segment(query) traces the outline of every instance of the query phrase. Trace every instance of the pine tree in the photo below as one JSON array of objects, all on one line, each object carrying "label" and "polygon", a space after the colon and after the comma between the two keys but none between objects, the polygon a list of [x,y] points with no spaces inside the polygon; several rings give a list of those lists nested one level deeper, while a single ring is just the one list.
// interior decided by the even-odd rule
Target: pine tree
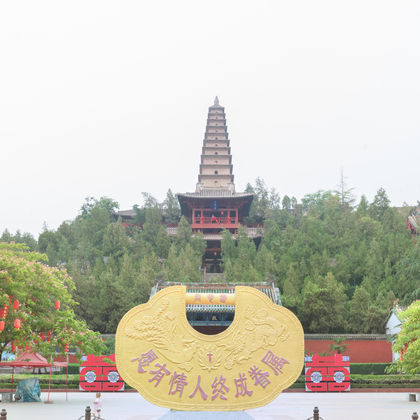
[{"label": "pine tree", "polygon": [[165,222],[169,224],[174,224],[178,223],[181,216],[181,213],[179,203],[176,197],[173,193],[171,189],[168,189],[167,194],[162,206],[164,217]]}]

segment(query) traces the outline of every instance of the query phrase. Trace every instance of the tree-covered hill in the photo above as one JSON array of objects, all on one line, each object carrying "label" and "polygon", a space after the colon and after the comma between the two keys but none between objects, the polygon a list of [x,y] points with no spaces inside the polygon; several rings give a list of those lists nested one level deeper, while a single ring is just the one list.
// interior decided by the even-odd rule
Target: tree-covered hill
[{"label": "tree-covered hill", "polygon": [[[420,253],[406,228],[406,219],[411,208],[393,209],[384,190],[380,189],[371,204],[363,197],[356,206],[350,190],[322,191],[307,195],[299,202],[293,197],[282,197],[274,190],[268,190],[263,181],[258,178],[254,186],[248,184],[247,191],[256,194],[247,223],[264,226],[264,239],[257,249],[244,230],[240,230],[236,239],[225,231],[222,243],[223,266],[226,279],[231,282],[274,280],[280,288],[283,304],[295,312],[303,323],[306,332],[372,333],[384,331],[384,323],[389,310],[397,299],[404,304],[420,297]],[[76,285],[74,297],[79,303],[77,313],[85,319],[91,328],[104,332],[114,332],[121,317],[128,309],[147,300],[156,275],[172,281],[199,281],[201,277],[200,266],[205,244],[202,236],[193,237],[189,224],[180,214],[176,198],[169,189],[165,202],[160,203],[149,194],[144,194],[143,206],[134,206],[141,229],[128,229],[114,216],[119,204],[109,198],[87,199],[73,221],[63,222],[57,230],[44,229],[37,240],[26,234],[4,232],[0,240],[5,241],[26,242],[33,250],[48,254],[50,266],[66,266]],[[177,237],[169,238],[164,225],[178,222]]]}]

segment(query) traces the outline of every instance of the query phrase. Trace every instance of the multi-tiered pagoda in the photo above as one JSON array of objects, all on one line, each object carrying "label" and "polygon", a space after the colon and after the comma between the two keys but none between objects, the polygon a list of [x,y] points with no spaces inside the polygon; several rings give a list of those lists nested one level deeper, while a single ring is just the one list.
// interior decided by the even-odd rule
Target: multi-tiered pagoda
[{"label": "multi-tiered pagoda", "polygon": [[[247,193],[236,193],[235,189],[231,151],[226,122],[224,108],[220,105],[217,96],[213,105],[209,107],[206,131],[204,137],[198,180],[195,193],[177,194],[182,213],[191,224],[193,233],[202,232],[207,243],[207,247],[203,261],[204,267],[210,272],[218,272],[220,268],[220,259],[222,231],[226,229],[235,235],[240,224],[245,225],[245,220],[249,213],[250,206],[253,199],[253,194]],[[248,236],[255,238],[261,237],[260,229],[248,227]]]}]

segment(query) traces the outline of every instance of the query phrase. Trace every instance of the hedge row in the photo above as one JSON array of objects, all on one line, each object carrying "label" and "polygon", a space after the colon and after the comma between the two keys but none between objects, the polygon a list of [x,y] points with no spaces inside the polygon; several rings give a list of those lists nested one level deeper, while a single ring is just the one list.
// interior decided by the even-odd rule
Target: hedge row
[{"label": "hedge row", "polygon": [[350,363],[350,369],[351,375],[355,374],[368,375],[383,375],[386,373],[385,370],[387,367],[391,365],[391,363]]},{"label": "hedge row", "polygon": [[[392,364],[390,363],[350,363],[350,369],[351,375],[355,374],[370,375],[382,375],[386,374],[385,369]],[[302,374],[306,373],[305,372],[305,367],[303,367]]]},{"label": "hedge row", "polygon": [[[350,363],[350,368],[351,374],[376,375],[384,375],[387,367],[391,365],[390,363]],[[70,363],[68,366],[68,374],[79,374],[80,363]],[[66,374],[66,368],[60,368],[60,374]],[[303,375],[305,372],[305,368],[303,368],[302,373]]]},{"label": "hedge row", "polygon": [[[420,388],[420,375],[365,375],[355,374],[351,373],[351,387],[356,388]],[[16,374],[14,380],[14,385],[16,385],[18,381],[32,377],[38,378],[42,389],[48,389],[49,375]],[[51,376],[51,389],[61,388],[65,388],[66,382],[66,375],[55,375]],[[72,374],[68,376],[68,385],[70,389],[79,389],[79,374]],[[0,375],[0,388],[6,389],[11,387],[11,375]],[[305,388],[305,376],[301,374],[291,388]],[[131,389],[127,384],[125,389]]]},{"label": "hedge row", "polygon": [[[390,363],[350,363],[350,368],[351,374],[376,375],[384,375],[387,367],[391,365]],[[79,374],[79,370],[80,364],[76,363],[72,363],[68,365],[68,374]],[[61,368],[60,373],[65,375],[66,371],[66,368]],[[305,371],[303,367],[302,373],[303,375]]]},{"label": "hedge row", "polygon": [[[32,378],[37,378],[40,384],[49,383],[49,374],[39,374],[41,375],[33,374],[35,375],[29,374],[15,374],[14,377],[14,382],[16,383],[21,380]],[[54,373],[51,377],[51,383],[61,384],[66,382],[66,375],[54,375]],[[0,375],[0,384],[7,382],[11,382],[12,376],[13,375],[8,374],[4,375]],[[79,375],[68,375],[68,382],[75,382],[73,383],[79,382]]]},{"label": "hedge row", "polygon": [[[79,374],[80,370],[80,364],[78,363],[69,363],[68,368],[68,373],[71,374]],[[64,367],[60,369],[60,374],[65,374],[66,372],[66,368]]]},{"label": "hedge row", "polygon": [[413,376],[405,375],[351,375],[351,382],[354,384],[370,384],[393,385],[397,385],[406,384],[411,385],[414,387],[420,387],[420,375],[411,375]]},{"label": "hedge row", "polygon": [[[68,385],[68,389],[75,390],[73,389],[79,390],[79,382],[71,382],[69,381]],[[52,383],[50,389],[65,389],[66,387],[66,383],[62,384]],[[0,383],[0,389],[10,389],[12,386],[11,382],[3,382],[5,383]],[[40,387],[42,391],[48,390],[48,383],[40,383]],[[17,381],[13,381],[13,390],[15,390],[17,385]],[[125,384],[125,390],[132,389],[128,384]]]},{"label": "hedge row", "polygon": [[[351,374],[351,387],[356,388],[420,388],[420,375],[411,376],[401,375],[363,375]],[[300,375],[294,384],[289,388],[305,388],[305,375]]]}]

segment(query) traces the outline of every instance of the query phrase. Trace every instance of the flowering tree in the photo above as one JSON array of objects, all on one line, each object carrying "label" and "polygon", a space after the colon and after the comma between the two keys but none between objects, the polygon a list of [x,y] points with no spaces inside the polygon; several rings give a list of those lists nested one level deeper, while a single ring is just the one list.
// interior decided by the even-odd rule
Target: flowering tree
[{"label": "flowering tree", "polygon": [[88,329],[84,321],[76,319],[73,308],[76,304],[71,295],[74,285],[72,280],[63,269],[53,268],[46,265],[47,256],[36,252],[29,252],[27,246],[23,244],[9,244],[0,242],[0,355],[7,347],[14,352],[18,349],[31,347],[33,351],[39,352],[45,357],[50,357],[54,354],[67,352],[70,347],[77,347],[84,353],[93,353],[98,354],[105,349],[99,334]]},{"label": "flowering tree", "polygon": [[400,352],[401,356],[400,360],[397,363],[397,367],[406,373],[413,374],[420,373],[420,301],[418,300],[409,306],[409,308],[399,314],[399,317],[403,320],[402,323],[401,330],[398,335],[395,343],[392,349],[396,352]]}]

